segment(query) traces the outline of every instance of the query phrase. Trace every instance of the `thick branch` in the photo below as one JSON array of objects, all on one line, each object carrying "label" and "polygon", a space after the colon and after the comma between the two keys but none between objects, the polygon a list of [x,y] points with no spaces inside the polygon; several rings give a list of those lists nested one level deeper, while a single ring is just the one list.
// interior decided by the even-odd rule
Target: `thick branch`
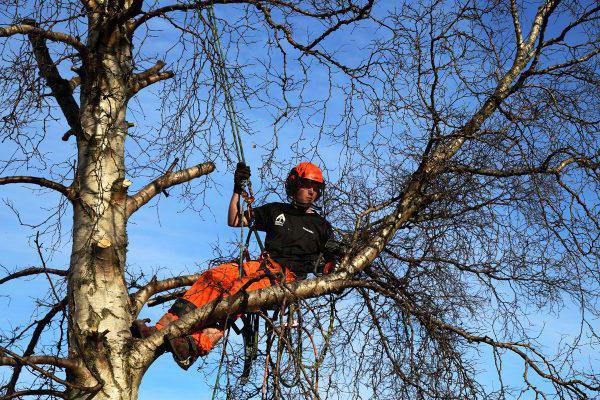
[{"label": "thick branch", "polygon": [[[40,74],[45,80],[53,95],[57,101],[69,125],[77,134],[82,131],[79,118],[79,107],[73,96],[73,84],[68,80],[63,79],[51,57],[50,53],[46,44],[46,37],[38,32],[34,31],[28,33],[28,38],[31,43]],[[29,21],[31,26],[36,26],[35,21]]]},{"label": "thick branch", "polygon": [[5,184],[20,183],[33,184],[55,190],[62,194],[70,200],[73,200],[73,192],[71,188],[50,180],[44,178],[28,176],[10,176],[8,177],[0,177],[0,186]]},{"label": "thick branch", "polygon": [[164,61],[158,61],[155,65],[145,71],[140,73],[133,76],[131,83],[128,89],[128,96],[131,97],[144,88],[154,83],[171,78],[175,75],[172,71],[160,72],[165,65]]},{"label": "thick branch", "polygon": [[0,280],[0,285],[8,281],[22,277],[27,276],[46,273],[52,274],[60,276],[67,276],[68,272],[67,270],[57,269],[47,269],[39,267],[30,267],[10,274]]},{"label": "thick branch", "polygon": [[40,398],[40,396],[50,396],[62,398],[66,399],[67,395],[63,392],[58,391],[54,390],[38,389],[34,389],[30,390],[24,390],[12,393],[13,394],[8,394],[2,397],[2,400],[7,400],[21,398],[27,396],[36,396],[36,398]]},{"label": "thick branch", "polygon": [[140,290],[130,296],[130,300],[134,308],[134,315],[137,315],[149,298],[158,293],[176,288],[192,285],[200,276],[200,274],[192,274],[194,275],[181,276],[159,281],[154,278]]},{"label": "thick branch", "polygon": [[187,290],[185,289],[180,289],[180,290],[167,293],[163,295],[156,296],[150,299],[147,303],[149,307],[153,307],[171,301],[176,300],[176,299],[181,297],[185,294]]},{"label": "thick branch", "polygon": [[191,331],[194,327],[206,325],[212,322],[223,320],[231,315],[277,305],[287,300],[287,302],[315,297],[353,287],[370,287],[367,282],[343,278],[344,273],[337,273],[311,280],[306,280],[284,285],[279,285],[260,290],[249,292],[242,292],[207,304],[197,309],[155,334],[143,340],[138,341],[132,352],[132,362],[141,367],[150,365],[154,358],[156,349],[161,346],[166,335],[181,336]]},{"label": "thick branch", "polygon": [[168,173],[148,184],[137,193],[129,198],[127,202],[127,216],[130,216],[141,207],[150,201],[151,199],[162,191],[172,186],[187,182],[191,180],[210,173],[214,171],[215,165],[211,162],[207,162],[189,168],[172,173]]},{"label": "thick branch", "polygon": [[36,366],[38,365],[51,365],[67,369],[77,369],[78,365],[76,361],[54,356],[35,356],[21,357],[0,346],[0,354],[3,353],[9,354],[9,356],[0,357],[0,365],[7,366],[27,365],[39,372],[43,373],[45,376],[48,372]]},{"label": "thick branch", "polygon": [[19,34],[32,34],[52,41],[65,43],[77,49],[82,57],[87,57],[87,48],[84,43],[81,42],[76,38],[67,34],[58,32],[48,31],[28,22],[26,23],[17,25],[13,25],[5,28],[0,28],[0,37],[10,37]]},{"label": "thick branch", "polygon": [[38,366],[41,364],[52,365],[70,370],[75,370],[80,367],[78,361],[51,356],[38,356],[22,357],[5,348],[0,346],[0,354],[4,353],[8,355],[8,357],[0,357],[0,365],[26,365],[37,372],[50,379],[56,382],[71,388],[81,390],[88,392],[97,392],[101,387],[101,383],[93,387],[85,387],[72,384],[67,381],[60,378]]},{"label": "thick branch", "polygon": [[[564,166],[555,168],[541,167],[531,167],[499,170],[486,168],[478,168],[460,165],[450,166],[446,168],[446,172],[457,173],[466,173],[470,174],[494,177],[513,177],[540,174],[556,174],[561,172]],[[573,162],[572,160],[569,164]]]}]

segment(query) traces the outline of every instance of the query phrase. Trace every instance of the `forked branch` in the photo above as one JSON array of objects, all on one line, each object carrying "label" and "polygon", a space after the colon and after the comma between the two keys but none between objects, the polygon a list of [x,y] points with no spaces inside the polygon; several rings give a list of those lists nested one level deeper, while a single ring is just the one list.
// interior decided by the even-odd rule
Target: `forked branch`
[{"label": "forked branch", "polygon": [[[72,82],[63,78],[60,74],[56,65],[52,59],[48,48],[46,42],[47,37],[35,30],[28,33],[28,38],[32,46],[33,52],[41,75],[50,89],[53,96],[56,100],[71,129],[77,136],[82,130],[79,117],[80,112],[79,107],[73,96],[73,85],[77,83],[77,79]],[[37,26],[36,22],[32,20],[27,20],[28,26]]]}]

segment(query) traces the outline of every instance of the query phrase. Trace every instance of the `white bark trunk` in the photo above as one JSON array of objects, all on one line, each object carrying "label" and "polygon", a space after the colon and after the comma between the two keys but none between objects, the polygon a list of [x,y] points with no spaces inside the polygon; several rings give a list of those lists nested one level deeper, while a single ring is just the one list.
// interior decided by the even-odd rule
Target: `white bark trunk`
[{"label": "white bark trunk", "polygon": [[[137,398],[137,388],[141,379],[141,373],[132,372],[128,362],[130,340],[131,308],[124,275],[127,243],[126,225],[127,221],[126,212],[127,188],[122,184],[125,178],[124,147],[126,133],[127,81],[131,73],[131,46],[126,38],[116,30],[108,40],[102,40],[94,56],[95,62],[89,66],[81,97],[81,119],[84,135],[78,138],[78,163],[76,185],[77,198],[74,203],[73,242],[68,293],[69,297],[69,351],[71,357],[82,359],[85,371],[69,376],[69,380],[76,385],[89,387],[101,382],[102,388],[92,399],[128,400]],[[87,398],[86,394],[71,389],[70,399]]]}]

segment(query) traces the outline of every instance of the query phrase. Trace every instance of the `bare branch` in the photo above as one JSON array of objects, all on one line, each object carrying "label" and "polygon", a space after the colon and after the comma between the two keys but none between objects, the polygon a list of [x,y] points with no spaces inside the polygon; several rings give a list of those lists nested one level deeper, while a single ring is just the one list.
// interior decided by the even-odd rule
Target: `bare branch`
[{"label": "bare branch", "polygon": [[597,5],[581,15],[577,20],[573,21],[564,28],[559,35],[555,37],[544,42],[543,45],[545,47],[558,43],[564,40],[567,34],[576,27],[580,25],[585,22],[588,22],[593,20],[597,20],[600,16],[591,16],[599,11],[600,11],[600,6]]},{"label": "bare branch", "polygon": [[8,354],[8,356],[0,357],[0,365],[8,366],[25,365],[29,366],[39,372],[42,372],[44,375],[48,372],[36,366],[39,365],[51,365],[67,369],[77,369],[78,365],[75,361],[54,356],[33,356],[21,357],[5,348],[0,345],[0,353]]},{"label": "bare branch", "polygon": [[138,342],[132,352],[131,358],[140,365],[149,365],[155,357],[155,350],[161,346],[166,335],[181,336],[195,328],[217,321],[224,320],[228,316],[272,306],[300,299],[312,298],[354,287],[368,287],[372,284],[361,280],[344,279],[344,272],[332,274],[315,279],[299,281],[289,284],[273,286],[268,288],[249,292],[240,292],[232,296],[213,301],[187,314],[179,320],[170,324],[158,333]]},{"label": "bare branch", "polygon": [[46,273],[52,274],[64,277],[68,275],[68,271],[60,269],[49,269],[41,267],[30,267],[10,274],[0,280],[0,285],[11,280],[26,276],[41,274]]},{"label": "bare branch", "polygon": [[541,69],[532,70],[530,73],[533,75],[539,75],[544,74],[555,71],[561,69],[570,67],[584,62],[589,60],[600,53],[600,48],[596,48],[595,50],[590,52],[587,54],[577,58],[572,59],[563,63],[558,64]]},{"label": "bare branch", "polygon": [[[57,313],[65,309],[67,302],[66,298],[54,306],[50,310],[42,319],[37,322],[36,327],[32,335],[29,343],[22,357],[28,357],[32,355],[44,329],[51,321]],[[23,364],[17,364],[14,369],[10,380],[7,386],[7,394],[13,393],[21,371]]]},{"label": "bare branch", "polygon": [[50,180],[44,178],[28,176],[11,176],[7,177],[0,177],[0,185],[19,183],[33,184],[47,188],[55,190],[64,195],[67,199],[72,200],[74,199],[74,196],[72,188]]},{"label": "bare branch", "polygon": [[28,23],[23,23],[25,24],[14,25],[4,28],[0,28],[0,37],[8,37],[20,34],[33,34],[52,41],[65,43],[77,49],[83,58],[87,58],[87,48],[84,43],[83,43],[73,36],[58,32],[48,31],[32,24]]},{"label": "bare branch", "polygon": [[74,371],[80,368],[80,363],[75,360],[67,359],[51,356],[36,356],[22,357],[1,346],[0,347],[0,354],[4,353],[8,355],[8,357],[0,357],[0,365],[26,365],[46,377],[56,382],[71,388],[89,392],[96,392],[101,389],[102,385],[100,383],[92,387],[84,387],[70,383],[39,367],[40,364],[52,365]]},{"label": "bare branch", "polygon": [[159,281],[157,281],[155,277],[146,285],[138,291],[130,296],[130,300],[134,308],[134,315],[137,315],[149,298],[158,293],[172,289],[192,285],[200,276],[200,274],[192,274],[194,275],[181,276]]},{"label": "bare branch", "polygon": [[[330,34],[334,30],[329,30],[324,33],[321,38],[319,38],[308,45],[304,45],[296,41],[290,28],[286,25],[275,22],[269,8],[260,3],[255,3],[256,7],[262,12],[266,22],[272,28],[283,33],[288,43],[298,50],[304,53],[317,57],[319,57],[336,66],[350,76],[355,76],[355,70],[337,61],[330,56],[318,50],[314,50],[313,47],[319,42],[317,41],[323,39]],[[356,20],[362,19],[367,15],[356,17]],[[337,23],[338,27],[344,25],[341,23]]]},{"label": "bare branch", "polygon": [[2,400],[6,400],[20,398],[26,396],[36,396],[36,398],[40,398],[40,396],[52,396],[61,398],[66,399],[67,397],[66,393],[54,390],[38,389],[34,389],[30,390],[24,390],[11,393],[6,395],[2,397]]},{"label": "bare branch", "polygon": [[165,65],[164,61],[158,61],[154,66],[141,73],[134,75],[128,89],[128,96],[131,97],[144,88],[154,83],[171,78],[175,75],[172,71],[160,72],[160,71]]},{"label": "bare branch", "polygon": [[128,198],[127,203],[127,216],[130,216],[141,207],[150,201],[151,199],[162,191],[172,186],[187,182],[191,180],[210,173],[214,171],[215,165],[211,162],[206,162],[189,168],[172,173],[168,173],[155,180],[147,185],[134,195]]},{"label": "bare branch", "polygon": [[[36,31],[28,32],[28,38],[31,43],[40,74],[44,78],[54,97],[58,103],[69,125],[76,135],[82,131],[79,116],[79,107],[73,96],[73,88],[81,81],[78,77],[73,82],[63,79],[58,70],[57,66],[53,61],[45,41],[46,37]],[[36,22],[32,20],[28,20],[29,26],[37,26]]]},{"label": "bare branch", "polygon": [[[161,17],[169,13],[177,11],[184,12],[194,10],[200,10],[214,4],[235,4],[243,3],[259,5],[261,1],[251,0],[219,0],[215,1],[199,1],[192,3],[178,3],[161,7],[146,13],[132,24],[131,30],[134,30],[152,18]],[[346,8],[334,9],[329,11],[317,12],[312,12],[301,8],[292,2],[271,0],[270,3],[274,5],[286,8],[294,12],[304,16],[316,18],[331,18],[337,15],[342,15],[352,11],[356,12],[356,6],[351,3]]]},{"label": "bare branch", "polygon": [[424,326],[429,326],[433,325],[456,334],[471,342],[487,344],[494,347],[508,350],[516,354],[541,377],[549,380],[579,394],[583,394],[577,386],[582,386],[592,391],[600,391],[600,386],[591,385],[578,379],[574,379],[566,381],[550,373],[546,372],[540,367],[539,363],[532,359],[526,352],[527,349],[541,359],[541,363],[548,365],[548,363],[542,355],[535,349],[527,343],[515,342],[502,342],[494,340],[488,336],[481,336],[472,334],[464,329],[444,322],[427,313],[420,310],[418,306],[410,301],[410,295],[389,290],[373,283],[367,287],[397,301],[407,311],[416,316]]}]

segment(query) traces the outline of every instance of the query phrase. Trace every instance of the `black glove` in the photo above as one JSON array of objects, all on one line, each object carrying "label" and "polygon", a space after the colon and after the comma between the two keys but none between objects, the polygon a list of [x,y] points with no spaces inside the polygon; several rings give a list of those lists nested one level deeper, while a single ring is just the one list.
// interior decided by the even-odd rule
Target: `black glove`
[{"label": "black glove", "polygon": [[234,190],[233,188],[234,193],[241,194],[244,187],[243,183],[249,179],[251,175],[250,168],[249,166],[242,162],[239,162],[236,167],[234,174]]}]

